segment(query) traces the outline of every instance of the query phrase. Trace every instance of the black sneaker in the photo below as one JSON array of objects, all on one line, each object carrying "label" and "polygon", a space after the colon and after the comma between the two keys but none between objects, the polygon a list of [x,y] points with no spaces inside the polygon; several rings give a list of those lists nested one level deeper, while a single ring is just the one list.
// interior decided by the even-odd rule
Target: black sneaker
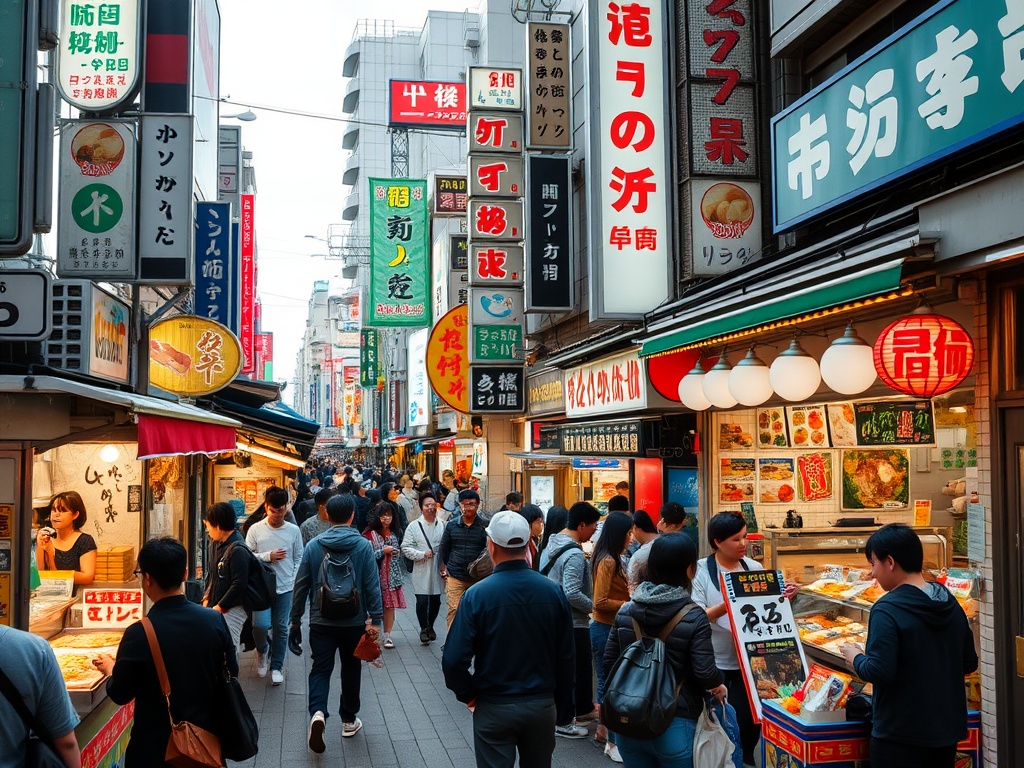
[{"label": "black sneaker", "polygon": [[436,641],[437,637],[435,630],[431,627],[432,628],[428,628],[427,632],[429,633],[429,640],[432,641]]},{"label": "black sneaker", "polygon": [[419,634],[419,638],[422,644],[425,645],[429,644],[431,641],[430,634],[427,629],[423,629]]}]

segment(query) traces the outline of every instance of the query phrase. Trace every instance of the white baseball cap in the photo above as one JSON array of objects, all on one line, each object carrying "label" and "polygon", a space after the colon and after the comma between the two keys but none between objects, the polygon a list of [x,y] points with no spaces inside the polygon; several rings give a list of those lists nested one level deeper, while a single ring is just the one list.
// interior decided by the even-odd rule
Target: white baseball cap
[{"label": "white baseball cap", "polygon": [[518,548],[526,546],[530,539],[531,529],[529,524],[523,516],[517,512],[508,510],[502,510],[495,514],[486,529],[487,536],[499,546],[509,548]]}]

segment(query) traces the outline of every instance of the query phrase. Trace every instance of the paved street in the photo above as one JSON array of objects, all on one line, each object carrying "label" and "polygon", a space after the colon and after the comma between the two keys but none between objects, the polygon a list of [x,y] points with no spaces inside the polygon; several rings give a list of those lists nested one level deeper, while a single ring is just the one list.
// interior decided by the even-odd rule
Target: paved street
[{"label": "paved street", "polygon": [[[301,658],[288,654],[285,666],[286,680],[282,686],[272,687],[269,679],[257,677],[255,652],[243,654],[240,660],[240,680],[261,727],[259,755],[252,760],[234,765],[261,768],[298,768],[308,766],[344,766],[348,768],[382,768],[387,767],[474,768],[471,714],[445,687],[440,667],[441,645],[444,639],[444,606],[435,626],[439,634],[438,641],[424,648],[419,641],[414,607],[399,612],[393,636],[397,648],[384,651],[385,666],[380,669],[364,664],[360,716],[364,726],[356,736],[343,740],[337,708],[340,689],[339,671],[336,664],[331,691],[331,713],[327,726],[327,751],[319,756],[307,750],[307,679],[310,660],[304,627],[304,653]],[[557,739],[554,763],[557,768],[614,765],[590,740]]]}]

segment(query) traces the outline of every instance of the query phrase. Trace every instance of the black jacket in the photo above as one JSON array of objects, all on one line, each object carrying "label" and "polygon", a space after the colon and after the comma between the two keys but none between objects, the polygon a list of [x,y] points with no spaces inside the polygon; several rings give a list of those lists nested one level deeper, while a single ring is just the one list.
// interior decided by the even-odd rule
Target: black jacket
[{"label": "black jacket", "polygon": [[471,581],[467,567],[482,554],[486,547],[486,528],[488,521],[478,513],[471,525],[466,526],[461,515],[452,518],[445,526],[438,549],[438,556],[445,566],[450,576],[461,581]]},{"label": "black jacket", "polygon": [[[211,541],[207,590],[208,600],[207,605],[211,608],[218,605],[225,611],[235,606],[243,604],[252,556],[241,534],[236,530],[223,542]],[[227,559],[223,557],[232,544],[236,545]]]},{"label": "black jacket", "polygon": [[978,659],[970,626],[961,606],[943,585],[929,584],[929,594],[913,585],[904,584],[886,594],[875,603],[870,613],[866,653],[856,656],[853,666],[858,676],[873,684],[873,709],[872,736],[921,747],[942,747],[957,743],[967,735],[967,711],[964,676],[977,669]]},{"label": "black jacket", "polygon": [[[697,606],[689,611],[675,627],[666,642],[667,653],[676,675],[677,684],[682,683],[675,716],[696,720],[702,711],[704,692],[722,684],[725,678],[716,665],[709,621],[704,610]],[[630,618],[635,617],[645,633],[654,636],[660,633],[669,619],[687,603],[692,602],[688,597],[664,603],[639,602],[635,596],[633,601],[626,603],[618,612],[604,652],[605,669],[610,671],[622,651],[637,639]]]},{"label": "black jacket", "polygon": [[[231,637],[224,619],[218,612],[192,604],[182,595],[159,600],[150,610],[148,615],[155,629],[171,687],[171,711],[176,721],[184,720],[216,733],[218,729],[217,704],[218,678],[225,664],[234,676],[238,674],[238,665]],[[162,693],[145,631],[141,623],[135,623],[126,629],[119,646],[116,663],[106,688],[110,700],[122,705],[135,700],[134,722],[124,764],[125,768],[156,768],[167,765],[163,760],[170,733],[167,705]]]}]

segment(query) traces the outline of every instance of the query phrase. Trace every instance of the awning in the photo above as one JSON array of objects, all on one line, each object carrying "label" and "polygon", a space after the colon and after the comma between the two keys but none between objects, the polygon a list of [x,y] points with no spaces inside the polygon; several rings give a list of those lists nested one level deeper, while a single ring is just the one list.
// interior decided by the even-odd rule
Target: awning
[{"label": "awning", "polygon": [[215,395],[211,400],[213,408],[237,418],[243,425],[258,433],[297,447],[303,458],[307,457],[314,445],[320,427],[319,423],[307,419],[279,401],[266,403],[258,407],[253,407]]},{"label": "awning", "polygon": [[268,446],[242,440],[238,440],[235,445],[238,451],[250,453],[281,464],[289,468],[300,469],[305,466],[305,462],[301,457],[278,450]]},{"label": "awning", "polygon": [[[902,232],[848,251],[837,250],[833,257],[797,264],[781,270],[779,263],[768,263],[742,273],[743,281],[724,285],[717,283],[686,298],[672,319],[654,324],[648,329],[656,334],[641,341],[640,355],[645,358],[737,332],[899,291],[904,255],[897,255],[915,246],[919,241],[918,235]],[[671,329],[664,333],[655,333],[661,328]]]},{"label": "awning", "polygon": [[138,416],[138,460],[167,456],[202,454],[212,455],[220,453],[234,452],[236,448],[236,435],[234,427],[186,421],[181,419],[158,416],[141,412]]}]

